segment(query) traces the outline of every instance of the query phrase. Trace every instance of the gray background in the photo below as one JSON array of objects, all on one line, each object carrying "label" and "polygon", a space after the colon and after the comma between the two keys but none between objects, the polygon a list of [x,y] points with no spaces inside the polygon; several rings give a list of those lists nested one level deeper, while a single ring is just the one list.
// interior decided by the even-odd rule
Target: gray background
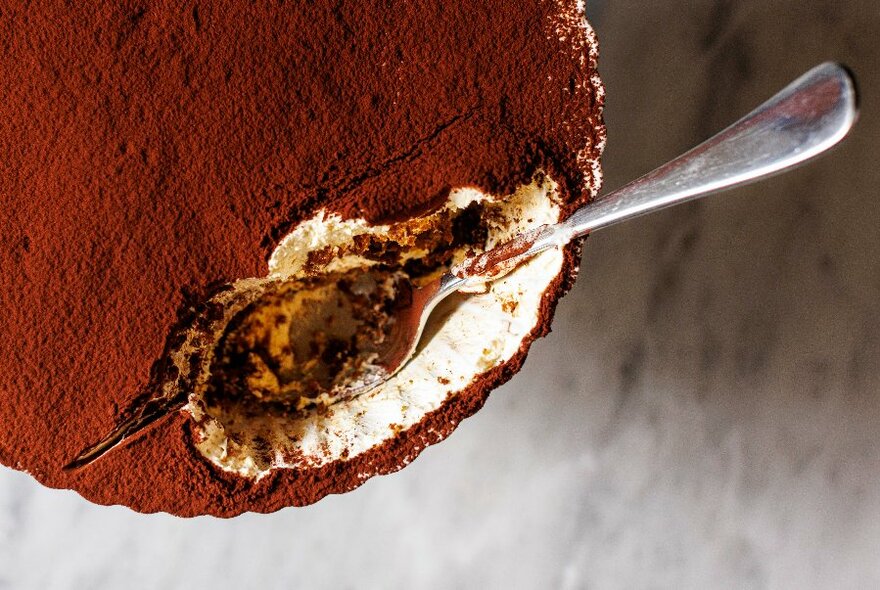
[{"label": "gray background", "polygon": [[863,588],[880,586],[880,176],[878,123],[880,6],[874,1],[619,1],[590,7],[602,44],[601,70],[608,88],[607,187],[612,188],[664,161],[735,119],[812,65],[829,58],[846,61],[861,77],[863,116],[849,142],[819,163],[764,184],[608,229],[587,242],[581,280],[560,306],[551,336],[535,345],[524,372],[494,394],[485,409],[399,474],[372,480],[354,493],[326,499],[315,506],[225,521],[138,515],[122,507],[96,508],[73,493],[43,489],[25,474],[0,469],[0,588],[136,588],[140,587],[489,588]]}]

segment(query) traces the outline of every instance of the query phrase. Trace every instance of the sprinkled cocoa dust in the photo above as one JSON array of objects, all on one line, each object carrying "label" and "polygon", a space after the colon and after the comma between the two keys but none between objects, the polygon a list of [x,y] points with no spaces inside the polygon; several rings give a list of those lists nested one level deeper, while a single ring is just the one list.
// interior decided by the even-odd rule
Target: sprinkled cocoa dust
[{"label": "sprinkled cocoa dust", "polygon": [[[469,186],[504,195],[542,169],[558,181],[569,212],[599,186],[595,162],[602,146],[601,94],[590,49],[593,42],[573,2],[411,2],[390,4],[371,1],[256,3],[243,0],[198,3],[142,0],[113,3],[5,3],[0,14],[1,39],[0,195],[2,332],[0,347],[0,462],[27,471],[47,486],[72,488],[96,503],[121,503],[139,511],[228,516],[304,504],[359,486],[368,476],[397,470],[479,408],[490,390],[518,371],[528,347],[397,438],[358,456],[314,469],[280,470],[256,482],[217,470],[192,449],[189,418],[180,412],[87,468],[65,472],[63,465],[112,426],[174,368],[166,359],[175,325],[218,312],[205,308],[207,294],[238,278],[264,276],[268,255],[293,224],[323,209],[376,222],[404,219],[438,206],[452,187]],[[569,247],[563,273],[546,294],[536,338],[547,331],[555,301],[570,283],[576,252]]]}]

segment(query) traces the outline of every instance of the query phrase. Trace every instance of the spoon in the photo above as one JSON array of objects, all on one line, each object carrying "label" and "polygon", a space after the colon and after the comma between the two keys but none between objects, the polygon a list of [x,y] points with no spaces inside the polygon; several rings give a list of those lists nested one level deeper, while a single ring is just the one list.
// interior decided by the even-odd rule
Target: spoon
[{"label": "spoon", "polygon": [[521,263],[551,248],[558,248],[591,232],[635,217],[761,179],[789,169],[826,151],[845,137],[857,117],[856,93],[853,80],[846,69],[839,64],[828,62],[813,68],[756,109],[726,129],[670,162],[577,210],[563,222],[539,227],[521,234],[511,241],[465,260],[428,284],[412,290],[408,304],[398,306],[394,324],[374,364],[381,368],[367,384],[361,383],[346,392],[349,397],[365,393],[397,373],[414,354],[429,316],[440,301],[458,291],[472,291],[509,273]]},{"label": "spoon", "polygon": [[[813,68],[758,108],[723,131],[663,166],[579,209],[562,223],[541,226],[523,233],[512,240],[478,255],[466,259],[436,279],[420,287],[405,285],[396,292],[386,336],[361,353],[364,369],[352,379],[339,382],[330,393],[335,401],[351,398],[373,389],[397,373],[413,355],[420,340],[428,318],[439,302],[456,292],[479,291],[485,284],[505,276],[523,262],[551,248],[559,248],[598,229],[676,204],[685,202],[775,174],[815,157],[838,143],[849,131],[857,116],[855,84],[845,68],[830,61]],[[169,399],[159,398],[148,400],[127,420],[118,425],[108,436],[83,451],[66,468],[71,469],[83,467],[186,404],[186,394]]]}]

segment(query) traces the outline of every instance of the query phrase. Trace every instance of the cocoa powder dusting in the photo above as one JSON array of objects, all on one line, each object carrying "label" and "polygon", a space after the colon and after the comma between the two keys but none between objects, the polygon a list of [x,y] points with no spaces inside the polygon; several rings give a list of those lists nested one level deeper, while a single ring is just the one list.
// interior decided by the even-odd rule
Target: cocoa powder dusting
[{"label": "cocoa powder dusting", "polygon": [[[353,489],[371,475],[396,471],[482,406],[489,391],[519,370],[529,346],[413,427],[367,452],[314,469],[278,470],[255,482],[214,468],[193,449],[189,416],[179,412],[87,468],[69,471],[61,468],[112,425],[170,369],[165,357],[175,325],[200,312],[208,293],[238,278],[265,276],[268,255],[292,225],[322,209],[375,222],[398,220],[431,210],[445,199],[451,187],[472,186],[496,194],[507,193],[542,169],[559,182],[567,211],[586,201],[599,182],[590,163],[598,159],[602,143],[601,94],[590,52],[592,41],[573,2],[385,2],[267,3],[231,2],[3,3],[0,18],[4,48],[0,61],[3,114],[0,118],[0,269],[3,316],[0,348],[0,460],[53,487],[71,488],[96,503],[126,505],[138,511],[231,516],[247,511],[267,512]],[[555,301],[572,281],[576,249],[569,247],[563,273],[545,295],[536,337],[547,332]]]}]

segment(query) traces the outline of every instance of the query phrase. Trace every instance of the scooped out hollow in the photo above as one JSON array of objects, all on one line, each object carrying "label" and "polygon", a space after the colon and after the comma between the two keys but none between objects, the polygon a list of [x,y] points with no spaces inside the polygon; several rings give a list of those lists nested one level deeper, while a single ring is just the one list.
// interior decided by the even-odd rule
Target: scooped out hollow
[{"label": "scooped out hollow", "polygon": [[[217,329],[214,348],[201,358],[205,386],[191,395],[187,409],[197,421],[197,449],[213,465],[247,478],[260,478],[277,469],[314,467],[357,455],[400,434],[486,373],[514,356],[539,322],[542,296],[562,268],[562,251],[547,251],[488,287],[484,293],[459,297],[439,306],[416,355],[400,372],[376,388],[352,399],[309,399],[293,386],[285,389],[283,382],[293,369],[274,359],[291,359],[290,334],[302,332],[297,314],[310,308],[300,294],[320,280],[331,289],[359,274],[374,273],[385,279],[382,288],[390,289],[394,280],[427,281],[472,254],[510,240],[520,232],[560,220],[559,188],[550,178],[540,175],[510,195],[492,196],[468,187],[452,191],[446,203],[432,214],[391,225],[375,225],[321,213],[295,227],[280,244],[272,258],[269,277],[256,283],[251,279],[233,287],[239,296],[225,294],[228,321]],[[304,364],[327,350],[300,350]],[[341,341],[352,336],[343,329],[334,335]],[[322,293],[327,301],[337,301],[330,292]],[[371,312],[381,316],[381,302]],[[262,354],[252,352],[258,340]],[[248,371],[235,373],[233,366]]]}]

